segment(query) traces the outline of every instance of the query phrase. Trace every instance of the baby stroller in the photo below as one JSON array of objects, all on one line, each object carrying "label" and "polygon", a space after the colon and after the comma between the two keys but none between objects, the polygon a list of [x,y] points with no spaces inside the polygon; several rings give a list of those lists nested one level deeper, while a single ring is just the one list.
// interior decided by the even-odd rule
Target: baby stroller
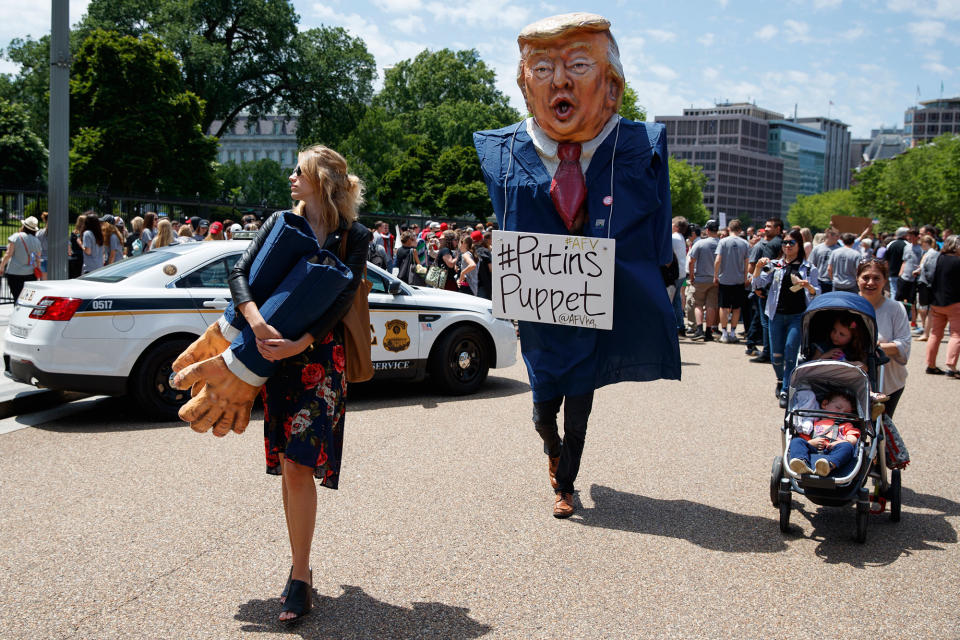
[{"label": "baby stroller", "polygon": [[[887,464],[882,416],[872,417],[870,389],[882,389],[882,365],[889,360],[877,347],[876,319],[872,305],[861,296],[844,292],[832,292],[815,297],[802,317],[802,335],[798,363],[790,378],[787,409],[782,427],[782,455],[774,459],[770,482],[770,497],[774,507],[779,508],[781,532],[788,532],[793,492],[803,495],[813,503],[824,506],[843,506],[856,501],[856,542],[865,542],[871,499],[867,481],[873,479],[877,496],[889,502],[891,520],[899,522],[901,507],[901,475],[899,469],[890,470]],[[802,421],[829,418],[851,423],[861,433],[852,460],[824,477],[812,474],[796,474],[787,463],[788,448]],[[830,360],[812,360],[814,344],[829,342],[828,337],[838,311],[846,311],[859,316],[864,330],[859,333],[870,343],[862,345],[861,351],[866,354],[867,372],[849,362]],[[819,400],[834,391],[842,391],[855,400],[854,414],[835,413],[820,409]],[[815,408],[802,407],[799,401],[802,391],[813,391],[818,401]]]}]

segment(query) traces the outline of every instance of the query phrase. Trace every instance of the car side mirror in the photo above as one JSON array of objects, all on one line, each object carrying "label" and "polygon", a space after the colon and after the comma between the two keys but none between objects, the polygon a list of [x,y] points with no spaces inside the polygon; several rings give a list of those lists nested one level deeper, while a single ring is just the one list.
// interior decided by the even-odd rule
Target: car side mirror
[{"label": "car side mirror", "polygon": [[388,293],[392,295],[397,295],[402,293],[401,284],[399,280],[391,280],[388,286]]}]

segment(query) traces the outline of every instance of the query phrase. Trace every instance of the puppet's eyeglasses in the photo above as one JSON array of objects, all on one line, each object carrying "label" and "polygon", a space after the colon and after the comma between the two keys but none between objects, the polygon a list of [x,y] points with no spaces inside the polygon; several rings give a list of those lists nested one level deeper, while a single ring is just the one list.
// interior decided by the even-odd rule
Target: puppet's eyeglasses
[{"label": "puppet's eyeglasses", "polygon": [[[531,68],[532,73],[538,80],[546,80],[552,78],[555,72],[555,66],[553,62],[548,60],[543,60],[535,63]],[[597,62],[589,62],[582,60],[577,60],[564,65],[565,70],[567,74],[575,76],[582,76],[589,72],[596,66]]]}]

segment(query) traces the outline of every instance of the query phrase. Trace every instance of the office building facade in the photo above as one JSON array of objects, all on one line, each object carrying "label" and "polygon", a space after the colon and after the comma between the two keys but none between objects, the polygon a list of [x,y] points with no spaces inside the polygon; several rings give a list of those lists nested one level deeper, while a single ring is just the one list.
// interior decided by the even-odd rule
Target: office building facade
[{"label": "office building facade", "polygon": [[[266,115],[257,120],[242,113],[235,121],[228,132],[221,136],[217,159],[221,164],[250,162],[268,158],[279,163],[282,167],[289,168],[296,166],[298,149],[296,134],[297,122],[295,118],[278,115]],[[219,129],[222,121],[214,121],[210,128],[210,134]]]},{"label": "office building facade", "polygon": [[949,133],[960,134],[960,97],[932,100],[920,102],[920,106],[907,109],[904,116],[904,134],[908,136],[911,148],[930,141],[940,135]]},{"label": "office building facade", "polygon": [[782,215],[782,189],[784,160],[768,153],[769,121],[783,115],[745,103],[717,105],[707,109],[685,109],[682,116],[657,116],[654,121],[665,125],[668,149],[671,155],[700,167],[708,179],[704,192],[704,204],[712,217],[716,219],[722,211],[729,218],[742,217],[758,223],[768,217]]},{"label": "office building facade", "polygon": [[801,195],[811,195],[824,191],[824,162],[826,150],[826,132],[793,121],[775,120],[769,122],[768,154],[783,159],[781,213],[784,220],[789,209]]},{"label": "office building facade", "polygon": [[838,120],[820,117],[796,118],[797,123],[823,131],[825,136],[824,170],[823,191],[842,189],[848,189],[850,185],[850,173],[849,160],[851,152],[851,136],[849,130],[849,125]]}]

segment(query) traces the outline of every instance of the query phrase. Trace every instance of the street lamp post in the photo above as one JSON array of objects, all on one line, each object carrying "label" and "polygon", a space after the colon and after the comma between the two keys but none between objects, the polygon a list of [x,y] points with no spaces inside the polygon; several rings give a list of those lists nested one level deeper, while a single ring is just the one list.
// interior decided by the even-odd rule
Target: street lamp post
[{"label": "street lamp post", "polygon": [[52,0],[50,55],[50,88],[48,186],[48,279],[66,279],[68,275],[68,228],[69,212],[68,205],[69,183],[69,83],[70,59],[69,32],[69,0]]}]

